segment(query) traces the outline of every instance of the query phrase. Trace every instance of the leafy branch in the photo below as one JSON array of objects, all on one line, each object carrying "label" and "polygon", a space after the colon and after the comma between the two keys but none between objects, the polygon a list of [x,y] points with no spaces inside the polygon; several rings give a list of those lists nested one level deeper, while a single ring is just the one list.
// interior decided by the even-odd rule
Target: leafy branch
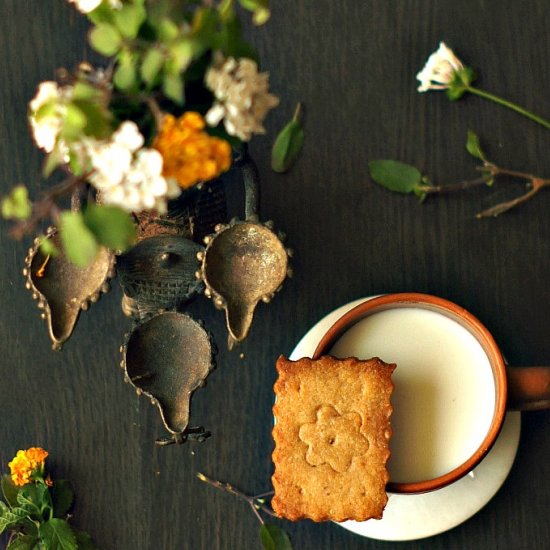
[{"label": "leafy branch", "polygon": [[9,463],[11,474],[2,476],[0,481],[2,501],[0,498],[0,534],[10,531],[6,550],[58,549],[69,550],[92,550],[96,548],[88,534],[73,529],[68,523],[69,513],[73,503],[74,495],[69,483],[64,480],[53,481],[45,472],[44,463],[48,453],[39,448],[32,448],[25,451],[19,451],[13,461]]},{"label": "leafy branch", "polygon": [[376,160],[369,162],[369,171],[372,178],[375,182],[392,191],[405,194],[414,193],[422,202],[430,195],[448,194],[482,186],[492,186],[497,179],[511,179],[525,182],[528,188],[526,192],[511,200],[499,203],[476,214],[476,218],[496,217],[528,201],[534,197],[543,189],[550,186],[550,178],[544,178],[536,175],[502,167],[488,160],[480,145],[479,137],[473,131],[469,131],[466,144],[468,153],[483,163],[476,169],[482,174],[475,178],[444,185],[435,185],[414,166],[393,160]]},{"label": "leafy branch", "polygon": [[227,492],[239,498],[248,504],[260,523],[260,537],[264,550],[292,550],[292,546],[289,538],[286,532],[274,524],[266,523],[260,514],[262,512],[272,517],[277,517],[273,511],[266,503],[266,497],[270,496],[274,493],[269,492],[253,496],[249,496],[229,483],[211,479],[201,473],[197,473],[198,479],[217,489]]}]

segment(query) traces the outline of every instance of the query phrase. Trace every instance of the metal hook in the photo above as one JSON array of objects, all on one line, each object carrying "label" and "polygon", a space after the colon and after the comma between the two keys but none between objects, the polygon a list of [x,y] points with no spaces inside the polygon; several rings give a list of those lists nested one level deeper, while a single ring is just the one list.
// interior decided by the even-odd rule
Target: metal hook
[{"label": "metal hook", "polygon": [[194,427],[186,429],[182,432],[173,434],[169,436],[158,438],[155,442],[157,446],[165,446],[175,444],[182,444],[189,440],[201,443],[203,442],[211,436],[211,432],[204,429],[204,427]]}]

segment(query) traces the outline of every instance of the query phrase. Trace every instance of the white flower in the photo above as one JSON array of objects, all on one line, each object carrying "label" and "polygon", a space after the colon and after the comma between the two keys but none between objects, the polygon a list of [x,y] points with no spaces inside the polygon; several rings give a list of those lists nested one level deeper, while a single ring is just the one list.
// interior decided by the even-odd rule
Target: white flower
[{"label": "white flower", "polygon": [[423,92],[431,90],[441,90],[448,89],[453,80],[456,73],[465,69],[462,63],[456,56],[452,50],[446,46],[445,42],[440,42],[438,50],[430,55],[424,68],[417,74],[416,78],[420,81],[419,92]]},{"label": "white flower", "polygon": [[129,212],[138,212],[143,210],[154,209],[161,213],[165,213],[167,209],[166,199],[178,197],[182,190],[174,180],[164,178],[162,174],[163,166],[163,157],[156,149],[142,148],[144,139],[135,123],[128,121],[122,123],[108,141],[91,140],[87,149],[93,171],[88,180],[99,190],[100,200],[104,203],[118,206]]},{"label": "white flower", "polygon": [[92,146],[89,151],[94,172],[90,178],[91,183],[99,189],[106,189],[115,186],[120,185],[128,172],[132,163],[132,152],[123,146],[114,142],[108,142]]},{"label": "white flower", "polygon": [[266,133],[262,123],[269,110],[279,104],[279,99],[268,91],[269,73],[258,73],[257,64],[252,60],[245,58],[237,60],[233,58],[225,59],[217,53],[215,63],[207,72],[205,79],[207,87],[214,92],[216,100],[206,115],[206,121],[211,126],[215,126],[223,120],[226,131],[244,141],[249,141],[254,133]]},{"label": "white flower", "polygon": [[134,152],[141,148],[144,143],[144,138],[136,124],[131,121],[125,121],[120,126],[117,131],[113,134],[112,138],[114,142],[128,149],[129,151]]},{"label": "white flower", "polygon": [[[101,4],[103,0],[67,0],[71,3],[75,4],[78,10],[83,13],[89,13],[97,8]],[[108,4],[115,9],[120,9],[122,6],[122,0],[108,0]]]},{"label": "white flower", "polygon": [[[65,101],[71,98],[72,92],[72,87],[59,88],[56,82],[50,81],[40,83],[36,94],[29,104],[29,119],[34,139],[38,147],[49,153],[54,149],[62,126],[62,121],[66,111]],[[39,110],[49,104],[49,107],[37,117]]]}]

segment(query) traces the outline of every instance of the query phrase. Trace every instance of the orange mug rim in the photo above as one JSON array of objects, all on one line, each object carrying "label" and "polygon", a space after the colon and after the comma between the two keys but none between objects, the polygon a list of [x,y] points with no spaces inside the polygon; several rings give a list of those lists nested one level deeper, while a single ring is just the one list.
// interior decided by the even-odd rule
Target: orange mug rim
[{"label": "orange mug rim", "polygon": [[457,322],[474,336],[483,348],[490,362],[495,382],[495,408],[491,424],[485,437],[475,452],[464,462],[449,472],[431,479],[412,482],[388,482],[387,490],[394,493],[409,494],[424,493],[440,489],[460,479],[469,473],[482,461],[494,444],[500,432],[505,418],[507,397],[507,383],[505,362],[493,337],[487,328],[470,312],[453,302],[436,296],[420,293],[405,292],[388,294],[366,299],[342,315],[325,333],[319,342],[312,357],[316,359],[327,354],[336,341],[350,328],[369,315],[398,307],[419,307],[441,313]]}]

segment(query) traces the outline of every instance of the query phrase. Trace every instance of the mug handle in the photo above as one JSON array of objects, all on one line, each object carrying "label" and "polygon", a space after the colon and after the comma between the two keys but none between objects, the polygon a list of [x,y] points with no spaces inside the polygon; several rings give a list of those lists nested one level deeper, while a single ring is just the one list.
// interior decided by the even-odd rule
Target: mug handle
[{"label": "mug handle", "polygon": [[550,366],[532,366],[528,367],[506,367],[508,394],[507,408],[511,410],[522,410],[526,411],[533,410],[550,409]]}]

